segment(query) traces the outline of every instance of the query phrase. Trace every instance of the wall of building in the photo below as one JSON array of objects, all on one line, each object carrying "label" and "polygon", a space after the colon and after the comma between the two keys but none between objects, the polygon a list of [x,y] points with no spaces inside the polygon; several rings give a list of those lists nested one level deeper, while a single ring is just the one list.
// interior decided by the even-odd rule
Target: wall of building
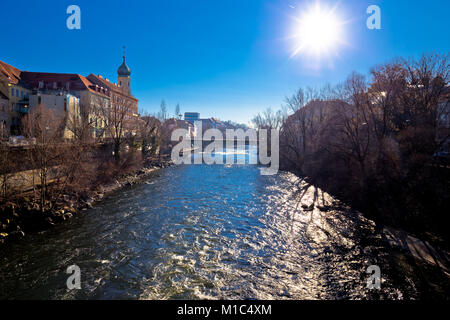
[{"label": "wall of building", "polygon": [[81,118],[80,107],[79,99],[75,96],[70,94],[42,93],[36,93],[29,96],[30,107],[30,111],[37,107],[40,104],[55,112],[60,116],[66,118],[66,127],[64,132],[64,136],[66,139],[70,139],[74,137],[72,130],[68,127],[70,118],[72,122],[73,121]]},{"label": "wall of building", "polygon": [[9,103],[8,99],[0,98],[0,139],[5,139],[8,135],[9,137],[10,127],[9,112],[8,107],[9,109]]},{"label": "wall of building", "polygon": [[185,112],[184,116],[184,120],[193,122],[194,121],[198,121],[200,119],[200,115],[199,113],[191,112]]},{"label": "wall of building", "polygon": [[93,131],[92,136],[99,138],[104,138],[108,136],[106,128],[107,120],[107,116],[110,109],[110,98],[87,90],[83,91],[79,91],[77,95],[80,100],[81,112],[86,121],[93,127]]},{"label": "wall of building", "polygon": [[28,101],[31,91],[28,89],[16,84],[9,84],[8,87],[9,108],[10,124],[11,135],[17,135],[21,134],[21,121],[24,115],[28,113],[29,102]]}]

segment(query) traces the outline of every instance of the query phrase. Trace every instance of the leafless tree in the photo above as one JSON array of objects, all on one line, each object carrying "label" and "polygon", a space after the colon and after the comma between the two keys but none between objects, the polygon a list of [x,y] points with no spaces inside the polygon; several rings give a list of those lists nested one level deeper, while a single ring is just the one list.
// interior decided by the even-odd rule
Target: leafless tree
[{"label": "leafless tree", "polygon": [[14,165],[12,157],[11,158],[12,153],[10,147],[4,142],[0,141],[0,195],[4,200],[8,199],[9,192],[8,191],[10,187],[9,185],[9,181],[11,177],[14,172]]},{"label": "leafless tree", "polygon": [[112,140],[115,160],[120,161],[120,154],[122,145],[133,132],[136,128],[137,123],[136,122],[137,117],[133,115],[133,102],[125,98],[119,98],[116,100],[111,102],[109,108],[103,107],[98,108],[97,113],[100,120],[106,122],[103,127],[108,138]]},{"label": "leafless tree", "polygon": [[158,154],[161,141],[161,125],[160,121],[156,118],[148,115],[144,115],[139,119],[138,132],[137,137],[141,140],[142,150],[142,154],[144,159],[148,156],[154,156]]},{"label": "leafless tree", "polygon": [[270,129],[279,129],[281,126],[284,119],[284,117],[285,113],[283,111],[279,110],[274,112],[272,108],[268,108],[263,111],[263,112],[258,114],[252,119],[252,123],[254,124],[256,128],[261,129],[261,128]]},{"label": "leafless tree", "polygon": [[95,143],[95,138],[93,135],[93,130],[95,127],[95,118],[90,116],[99,112],[93,110],[93,108],[88,104],[84,103],[80,105],[80,114],[73,112],[66,114],[66,128],[72,135],[74,140],[80,143]]},{"label": "leafless tree", "polygon": [[39,197],[40,208],[43,213],[50,198],[50,185],[51,181],[56,175],[57,166],[62,163],[64,150],[63,143],[63,136],[65,125],[64,117],[56,113],[42,104],[31,110],[24,120],[24,131],[28,139],[35,139],[35,143],[32,143],[28,151],[29,160],[33,168],[33,172],[37,173],[39,181]]}]

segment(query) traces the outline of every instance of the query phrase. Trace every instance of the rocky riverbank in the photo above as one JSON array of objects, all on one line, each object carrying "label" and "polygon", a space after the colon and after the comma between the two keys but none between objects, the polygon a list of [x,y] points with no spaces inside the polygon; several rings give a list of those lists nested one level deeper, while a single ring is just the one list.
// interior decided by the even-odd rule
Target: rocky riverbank
[{"label": "rocky riverbank", "polygon": [[147,161],[144,167],[131,174],[117,178],[113,183],[98,186],[87,193],[87,196],[81,197],[69,194],[65,194],[52,205],[48,202],[48,209],[41,211],[38,202],[37,204],[31,196],[25,196],[13,202],[6,202],[0,206],[0,245],[23,238],[29,233],[42,231],[52,227],[69,219],[79,212],[91,208],[95,203],[100,201],[106,196],[124,187],[133,185],[141,182],[146,179],[149,175],[157,170],[171,166],[174,163],[169,159]]}]

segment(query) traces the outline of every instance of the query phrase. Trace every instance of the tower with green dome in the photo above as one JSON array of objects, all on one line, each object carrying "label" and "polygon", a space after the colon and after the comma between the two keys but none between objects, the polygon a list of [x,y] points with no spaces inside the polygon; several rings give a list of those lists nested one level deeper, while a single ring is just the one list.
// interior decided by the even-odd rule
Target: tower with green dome
[{"label": "tower with green dome", "polygon": [[131,85],[130,81],[131,71],[127,64],[126,63],[125,58],[126,60],[125,53],[125,47],[122,48],[124,48],[123,57],[123,62],[120,66],[117,71],[118,75],[118,83],[119,87],[121,87],[126,94],[131,95]]}]

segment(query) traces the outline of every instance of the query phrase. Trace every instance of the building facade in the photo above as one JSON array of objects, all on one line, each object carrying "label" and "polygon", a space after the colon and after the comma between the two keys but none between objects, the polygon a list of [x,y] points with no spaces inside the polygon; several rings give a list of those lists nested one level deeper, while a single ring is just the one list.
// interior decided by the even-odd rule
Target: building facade
[{"label": "building facade", "polygon": [[[88,124],[92,129],[92,136],[99,138],[106,137],[106,116],[109,111],[110,105],[110,101],[107,89],[93,84],[84,77],[78,74],[43,73],[33,72],[23,72],[21,81],[31,89],[31,94],[33,97],[33,107],[42,104],[54,109],[65,111],[67,116],[80,116],[84,122]],[[76,113],[71,114],[72,111]]]},{"label": "building facade", "polygon": [[36,93],[30,95],[30,110],[32,110],[38,106],[43,105],[54,112],[65,121],[66,125],[64,131],[64,139],[70,139],[74,138],[75,133],[74,128],[70,128],[72,123],[79,123],[81,120],[81,113],[79,99],[75,96],[67,92],[63,92],[56,94],[40,92]]},{"label": "building facade", "polygon": [[21,135],[21,122],[23,117],[28,113],[29,103],[29,97],[30,91],[28,87],[21,82],[22,71],[4,62],[0,61],[0,92],[2,93],[3,99],[8,101],[7,111],[3,111],[3,118],[7,118],[8,120],[4,120],[3,124],[11,135]]},{"label": "building facade", "polygon": [[9,109],[8,111],[9,104],[9,100],[7,96],[5,96],[1,91],[0,94],[0,140],[6,139],[9,135]]},{"label": "building facade", "polygon": [[192,122],[201,120],[200,119],[200,113],[194,112],[185,112],[184,116],[184,120]]},{"label": "building facade", "polygon": [[110,121],[121,122],[115,124],[121,127],[121,135],[135,135],[137,128],[137,120],[139,116],[138,111],[138,101],[131,93],[131,70],[126,64],[124,55],[122,64],[117,71],[117,83],[113,83],[108,79],[100,75],[90,74],[87,78],[90,82],[98,86],[106,88],[110,99]]},{"label": "building facade", "polygon": [[[0,61],[0,138],[5,135],[21,135],[23,118],[32,108],[43,105],[62,114],[68,119],[80,119],[92,129],[92,137],[101,138],[106,138],[112,135],[107,129],[110,122],[119,117],[123,118],[124,129],[122,134],[135,135],[137,131],[138,107],[138,100],[131,93],[131,71],[126,63],[124,54],[123,61],[117,71],[117,84],[110,82],[107,78],[91,74],[87,77],[76,74],[34,72],[22,71],[10,65]],[[66,130],[65,137],[69,138],[73,136]]]}]

